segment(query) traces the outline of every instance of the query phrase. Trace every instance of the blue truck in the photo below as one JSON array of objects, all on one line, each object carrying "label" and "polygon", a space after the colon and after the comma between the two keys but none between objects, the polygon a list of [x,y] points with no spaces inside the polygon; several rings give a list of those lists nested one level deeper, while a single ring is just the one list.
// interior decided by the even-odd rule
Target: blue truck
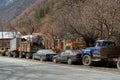
[{"label": "blue truck", "polygon": [[83,50],[82,51],[82,61],[83,65],[90,66],[93,62],[98,61],[102,61],[106,62],[113,61],[116,63],[118,69],[120,69],[120,47],[116,46],[115,42],[110,40],[97,40],[94,47],[90,47]]}]

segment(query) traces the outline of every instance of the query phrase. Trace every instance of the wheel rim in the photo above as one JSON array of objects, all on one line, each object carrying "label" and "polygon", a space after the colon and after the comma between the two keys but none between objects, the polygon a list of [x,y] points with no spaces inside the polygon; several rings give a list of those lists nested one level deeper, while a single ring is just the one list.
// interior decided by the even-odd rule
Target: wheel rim
[{"label": "wheel rim", "polygon": [[85,64],[89,64],[90,61],[88,57],[87,58],[86,56],[84,60]]},{"label": "wheel rim", "polygon": [[27,54],[26,57],[26,59],[29,59],[29,54]]},{"label": "wheel rim", "polygon": [[83,57],[83,64],[89,66],[87,65],[91,65],[91,61],[88,55],[87,55]]},{"label": "wheel rim", "polygon": [[20,53],[19,58],[21,58],[21,54]]},{"label": "wheel rim", "polygon": [[68,59],[68,64],[72,64],[72,63],[71,59]]},{"label": "wheel rim", "polygon": [[26,59],[28,59],[28,55],[26,53]]},{"label": "wheel rim", "polygon": [[43,60],[42,56],[40,59],[41,63]]},{"label": "wheel rim", "polygon": [[56,63],[57,63],[56,59],[53,59],[53,62]]},{"label": "wheel rim", "polygon": [[21,54],[20,52],[19,57],[22,58],[22,53]]},{"label": "wheel rim", "polygon": [[10,54],[8,54],[8,57],[10,57]]},{"label": "wheel rim", "polygon": [[15,59],[16,57],[16,53],[14,51],[13,56]]},{"label": "wheel rim", "polygon": [[33,54],[32,59],[34,60],[35,59]]}]

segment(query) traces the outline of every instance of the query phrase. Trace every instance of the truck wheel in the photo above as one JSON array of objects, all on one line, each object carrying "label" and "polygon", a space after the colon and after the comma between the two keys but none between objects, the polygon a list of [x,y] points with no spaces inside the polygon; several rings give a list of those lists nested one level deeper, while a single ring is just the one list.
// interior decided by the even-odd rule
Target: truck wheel
[{"label": "truck wheel", "polygon": [[120,56],[117,62],[117,68],[120,69]]},{"label": "truck wheel", "polygon": [[72,60],[70,58],[67,60],[67,64],[71,65],[72,64]]},{"label": "truck wheel", "polygon": [[19,58],[23,58],[23,57],[22,53],[19,53]]},{"label": "truck wheel", "polygon": [[11,52],[8,52],[8,57],[12,57],[13,56]]},{"label": "truck wheel", "polygon": [[42,63],[44,61],[43,57],[41,57],[40,60]]},{"label": "truck wheel", "polygon": [[30,54],[28,52],[26,55],[26,59],[30,59]]},{"label": "truck wheel", "polygon": [[5,56],[8,56],[9,53],[7,52],[6,51]]},{"label": "truck wheel", "polygon": [[8,57],[11,57],[11,53],[8,53]]},{"label": "truck wheel", "polygon": [[88,55],[84,55],[82,59],[82,61],[83,65],[90,66],[92,63],[91,57]]},{"label": "truck wheel", "polygon": [[2,56],[2,53],[0,53],[0,56]]},{"label": "truck wheel", "polygon": [[1,53],[1,56],[3,56],[3,53]]},{"label": "truck wheel", "polygon": [[34,55],[32,57],[33,60],[35,60]]},{"label": "truck wheel", "polygon": [[10,57],[11,57],[9,53],[7,56]]},{"label": "truck wheel", "polygon": [[17,55],[13,54],[13,57],[16,58],[16,56]]},{"label": "truck wheel", "polygon": [[16,58],[17,56],[16,52],[13,52],[13,57]]},{"label": "truck wheel", "polygon": [[55,63],[57,63],[57,59],[55,58],[54,57],[52,61]]},{"label": "truck wheel", "polygon": [[5,53],[1,53],[2,56],[5,56]]}]

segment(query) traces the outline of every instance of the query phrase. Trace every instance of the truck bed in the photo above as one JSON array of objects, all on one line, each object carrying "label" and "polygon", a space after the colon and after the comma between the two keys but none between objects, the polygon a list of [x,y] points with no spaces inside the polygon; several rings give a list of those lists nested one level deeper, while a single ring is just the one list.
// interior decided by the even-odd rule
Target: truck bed
[{"label": "truck bed", "polygon": [[30,52],[33,53],[37,51],[38,49],[42,49],[41,48],[40,46],[31,45],[31,43],[27,41],[23,41],[22,43],[21,41],[20,47],[20,51],[26,52]]},{"label": "truck bed", "polygon": [[101,48],[100,52],[101,58],[116,58],[120,57],[120,46],[118,47],[113,47],[115,48],[108,47],[110,48],[107,47]]}]

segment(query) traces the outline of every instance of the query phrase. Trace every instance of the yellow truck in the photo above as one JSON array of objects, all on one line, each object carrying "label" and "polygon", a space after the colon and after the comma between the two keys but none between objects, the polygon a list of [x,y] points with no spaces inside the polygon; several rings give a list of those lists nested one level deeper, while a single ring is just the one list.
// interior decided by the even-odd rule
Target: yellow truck
[{"label": "yellow truck", "polygon": [[66,44],[65,46],[65,50],[80,50],[85,48],[86,47],[86,43],[83,41],[78,42],[74,41],[76,42],[71,42]]}]

